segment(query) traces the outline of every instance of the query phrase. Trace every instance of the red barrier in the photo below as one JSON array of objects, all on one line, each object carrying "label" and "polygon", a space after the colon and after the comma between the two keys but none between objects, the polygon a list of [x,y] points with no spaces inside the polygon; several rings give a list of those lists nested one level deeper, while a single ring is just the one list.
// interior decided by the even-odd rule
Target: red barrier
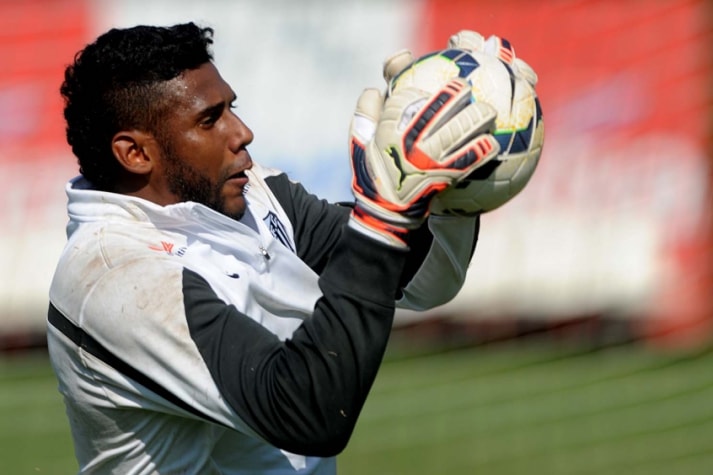
[{"label": "red barrier", "polygon": [[[677,344],[711,339],[713,324],[713,256],[711,211],[711,131],[713,108],[711,99],[713,16],[706,0],[643,0],[639,1],[597,0],[566,2],[428,0],[419,48],[424,52],[443,47],[449,35],[462,28],[503,36],[513,42],[517,55],[529,62],[539,74],[538,90],[543,106],[547,135],[541,164],[543,175],[531,185],[547,188],[537,206],[544,212],[587,192],[591,203],[615,217],[628,216],[656,226],[659,255],[653,265],[664,270],[657,274],[656,293],[645,306],[646,310],[637,320],[641,334],[657,342]],[[571,158],[562,155],[582,144],[595,145]],[[569,177],[576,173],[580,178],[575,187]]]}]

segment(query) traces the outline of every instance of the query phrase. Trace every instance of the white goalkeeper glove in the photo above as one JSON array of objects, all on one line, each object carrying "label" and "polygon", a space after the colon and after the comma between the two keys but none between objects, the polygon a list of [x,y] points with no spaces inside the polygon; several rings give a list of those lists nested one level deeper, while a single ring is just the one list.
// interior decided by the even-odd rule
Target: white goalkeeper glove
[{"label": "white goalkeeper glove", "polygon": [[[514,48],[508,40],[492,35],[486,39],[479,33],[469,30],[461,30],[449,38],[447,47],[471,51],[481,52],[499,59],[509,65],[515,75],[521,77],[535,87],[539,78],[534,70],[523,60],[516,57]],[[389,90],[391,80],[415,61],[411,51],[404,49],[397,52],[386,59],[383,64],[383,75]],[[432,205],[434,216],[442,206],[440,206],[440,197],[435,195]]]},{"label": "white goalkeeper glove", "polygon": [[462,78],[454,78],[433,94],[414,88],[405,88],[396,92],[385,100],[377,89],[366,89],[360,97],[350,127],[350,150],[353,175],[352,188],[357,202],[348,222],[352,228],[392,246],[406,248],[408,230],[416,228],[426,219],[432,198],[440,191],[465,177],[497,155],[500,149],[498,143],[490,133],[494,130],[496,111],[486,103],[471,103],[471,89]]}]

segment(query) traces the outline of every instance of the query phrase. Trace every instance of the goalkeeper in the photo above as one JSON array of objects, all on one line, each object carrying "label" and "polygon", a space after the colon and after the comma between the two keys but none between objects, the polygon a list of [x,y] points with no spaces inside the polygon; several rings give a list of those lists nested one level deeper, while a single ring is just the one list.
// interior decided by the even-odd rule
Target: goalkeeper
[{"label": "goalkeeper", "polygon": [[80,175],[68,182],[68,240],[51,283],[47,342],[70,424],[80,473],[298,473],[335,474],[335,456],[345,447],[379,368],[391,329],[395,306],[420,310],[447,302],[461,288],[478,232],[478,219],[429,216],[429,203],[439,192],[494,157],[498,146],[491,134],[495,112],[485,104],[470,104],[465,83],[455,78],[434,95],[407,89],[384,100],[377,90],[367,90],[359,99],[351,127],[350,146],[355,204],[342,206],[319,200],[281,172],[253,163],[247,148],[254,135],[233,111],[236,96],[211,61],[212,30],[190,23],[164,27],[143,26],[110,30],[80,51],[66,71],[62,88],[68,142],[79,161]]}]

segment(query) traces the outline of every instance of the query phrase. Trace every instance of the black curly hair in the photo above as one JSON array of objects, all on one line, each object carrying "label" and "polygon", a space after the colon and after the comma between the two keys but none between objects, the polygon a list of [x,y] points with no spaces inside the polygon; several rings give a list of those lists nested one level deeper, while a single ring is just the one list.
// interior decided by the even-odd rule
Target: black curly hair
[{"label": "black curly hair", "polygon": [[160,135],[161,119],[168,105],[165,83],[187,70],[195,69],[213,59],[210,47],[213,42],[213,30],[188,23],[167,27],[145,26],[109,30],[76,54],[73,63],[67,67],[60,92],[65,101],[64,114],[67,140],[78,160],[81,174],[101,190],[112,190],[121,171],[120,165],[113,155],[111,145],[112,137],[121,130],[139,130]]}]

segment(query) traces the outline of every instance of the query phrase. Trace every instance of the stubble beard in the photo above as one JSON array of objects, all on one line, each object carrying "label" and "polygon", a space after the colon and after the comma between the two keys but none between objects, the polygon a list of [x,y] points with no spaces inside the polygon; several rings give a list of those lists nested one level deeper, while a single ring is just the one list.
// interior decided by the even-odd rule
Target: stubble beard
[{"label": "stubble beard", "polygon": [[166,174],[169,190],[178,197],[181,202],[190,201],[202,204],[237,221],[243,216],[244,212],[236,213],[227,211],[221,192],[220,184],[226,180],[222,179],[216,184],[180,157],[170,146],[164,145],[162,153],[166,168]]}]

